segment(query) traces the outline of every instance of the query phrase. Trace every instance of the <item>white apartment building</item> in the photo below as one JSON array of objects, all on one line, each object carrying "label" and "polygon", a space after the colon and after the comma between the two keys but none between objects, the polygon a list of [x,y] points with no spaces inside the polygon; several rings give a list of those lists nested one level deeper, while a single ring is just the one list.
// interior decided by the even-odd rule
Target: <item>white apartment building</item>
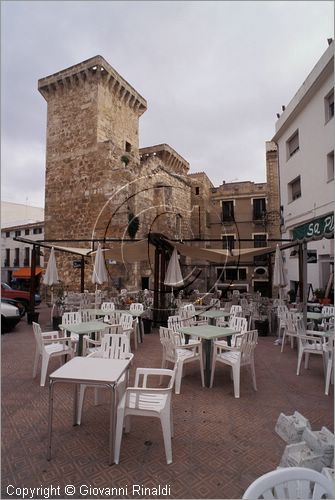
[{"label": "white apartment building", "polygon": [[[17,236],[34,240],[44,240],[44,209],[42,208],[1,201],[1,281],[10,284],[15,275],[19,273],[21,277],[26,277],[30,275],[31,255],[31,245],[14,240]],[[36,266],[43,269],[43,256],[37,252],[37,257]]]},{"label": "white apartment building", "polygon": [[[314,290],[318,288],[326,289],[333,268],[334,256],[334,140],[335,136],[334,117],[334,42],[332,41],[325,52],[282,113],[275,126],[276,131],[272,140],[277,143],[279,170],[281,206],[283,211],[284,224],[282,228],[282,237],[308,241],[307,280]],[[284,251],[289,288],[294,289],[299,279],[298,258],[293,248]]]}]

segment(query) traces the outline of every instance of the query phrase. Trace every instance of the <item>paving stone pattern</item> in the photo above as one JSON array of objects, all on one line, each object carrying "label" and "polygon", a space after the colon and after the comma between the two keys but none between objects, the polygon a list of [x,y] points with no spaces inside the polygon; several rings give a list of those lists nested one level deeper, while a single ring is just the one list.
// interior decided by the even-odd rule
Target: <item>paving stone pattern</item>
[{"label": "paving stone pattern", "polygon": [[[329,397],[324,395],[324,380],[321,357],[310,356],[310,368],[302,371],[300,376],[296,376],[297,353],[288,346],[282,354],[273,337],[260,337],[255,355],[258,392],[253,392],[250,374],[243,370],[241,378],[241,398],[236,400],[233,395],[233,386],[228,370],[222,366],[217,367],[213,389],[202,388],[198,366],[187,366],[180,395],[173,395],[173,408],[175,436],[173,440],[173,464],[166,465],[161,429],[158,419],[133,418],[131,433],[123,438],[119,465],[108,466],[108,430],[109,414],[107,404],[93,406],[93,389],[87,391],[81,427],[72,427],[72,388],[64,384],[55,388],[53,455],[51,462],[46,461],[48,389],[39,387],[39,379],[32,380],[33,355],[35,350],[32,328],[24,319],[13,332],[2,336],[2,498],[14,498],[7,493],[7,486],[24,487],[59,486],[61,494],[51,498],[108,498],[108,495],[79,495],[81,485],[104,488],[128,487],[128,494],[113,498],[149,498],[150,495],[132,495],[131,488],[134,483],[153,488],[167,484],[171,486],[171,494],[164,498],[215,498],[228,499],[241,498],[245,490],[256,478],[278,466],[286,444],[274,431],[279,414],[292,415],[296,410],[309,420],[312,430],[319,430],[324,426],[333,432],[333,385]],[[146,335],[135,354],[131,375],[133,381],[135,367],[159,367],[162,360],[158,332]],[[42,305],[39,309],[42,328],[47,327],[51,311]],[[73,496],[64,495],[64,486],[68,484],[75,485],[77,494]],[[60,365],[54,359],[50,364],[48,374]]]}]

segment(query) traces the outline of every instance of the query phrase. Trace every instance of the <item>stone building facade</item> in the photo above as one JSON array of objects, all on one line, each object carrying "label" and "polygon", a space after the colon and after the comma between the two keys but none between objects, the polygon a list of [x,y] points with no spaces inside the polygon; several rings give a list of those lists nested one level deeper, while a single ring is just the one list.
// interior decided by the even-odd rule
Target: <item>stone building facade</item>
[{"label": "stone building facade", "polygon": [[[215,188],[204,172],[189,175],[189,163],[167,144],[162,144],[139,149],[139,119],[147,107],[146,100],[117,73],[100,55],[39,80],[38,88],[48,104],[45,203],[45,240],[79,240],[65,243],[71,246],[89,247],[92,239],[108,239],[129,240],[128,221],[134,215],[140,223],[135,238],[145,238],[150,233],[162,233],[168,238],[183,240],[200,240],[221,239],[225,233],[247,236],[260,232],[272,235],[272,228],[260,226],[260,221],[252,220],[250,204],[253,199],[265,198],[264,209],[279,198],[269,196],[269,189],[278,192],[275,180],[276,160],[268,161],[268,184],[255,184],[251,182],[226,184]],[[121,263],[107,263],[113,285],[118,288],[125,287],[136,289],[153,286],[152,268],[145,260],[126,266]],[[62,255],[60,277],[67,283],[79,283],[77,270],[73,269],[71,257]],[[235,200],[237,232],[232,225],[223,225],[222,213],[225,200]],[[199,288],[205,288],[216,280],[217,267],[212,266],[199,284]],[[193,244],[204,246],[221,245],[217,242],[200,241]],[[86,269],[86,282],[89,286],[92,266],[88,265]],[[181,262],[185,267],[195,264],[184,257]],[[207,263],[201,263],[207,269]]]}]

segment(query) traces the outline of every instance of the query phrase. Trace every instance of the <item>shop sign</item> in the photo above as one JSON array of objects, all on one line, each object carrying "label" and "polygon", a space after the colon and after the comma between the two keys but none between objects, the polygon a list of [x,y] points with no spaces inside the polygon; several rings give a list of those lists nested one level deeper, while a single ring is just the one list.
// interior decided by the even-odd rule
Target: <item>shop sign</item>
[{"label": "shop sign", "polygon": [[334,213],[329,215],[321,218],[315,219],[310,222],[294,228],[293,233],[293,239],[298,240],[315,239],[325,237],[331,237],[334,233]]}]

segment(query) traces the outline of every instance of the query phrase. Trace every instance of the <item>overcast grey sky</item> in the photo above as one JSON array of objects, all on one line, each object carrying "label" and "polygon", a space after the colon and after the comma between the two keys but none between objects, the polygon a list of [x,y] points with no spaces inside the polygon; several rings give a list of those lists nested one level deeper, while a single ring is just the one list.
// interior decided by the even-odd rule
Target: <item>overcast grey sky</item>
[{"label": "overcast grey sky", "polygon": [[167,143],[190,163],[190,172],[205,171],[215,185],[225,181],[241,180],[265,181],[265,142],[273,137],[277,111],[291,99],[328,46],[327,38],[333,37],[333,1],[263,1],[259,2],[201,1],[121,1],[47,1],[1,1],[1,38],[2,200],[44,206],[45,141],[46,137],[46,102],[36,89],[38,79],[100,54],[148,101],[148,109],[140,119],[140,147]]}]

